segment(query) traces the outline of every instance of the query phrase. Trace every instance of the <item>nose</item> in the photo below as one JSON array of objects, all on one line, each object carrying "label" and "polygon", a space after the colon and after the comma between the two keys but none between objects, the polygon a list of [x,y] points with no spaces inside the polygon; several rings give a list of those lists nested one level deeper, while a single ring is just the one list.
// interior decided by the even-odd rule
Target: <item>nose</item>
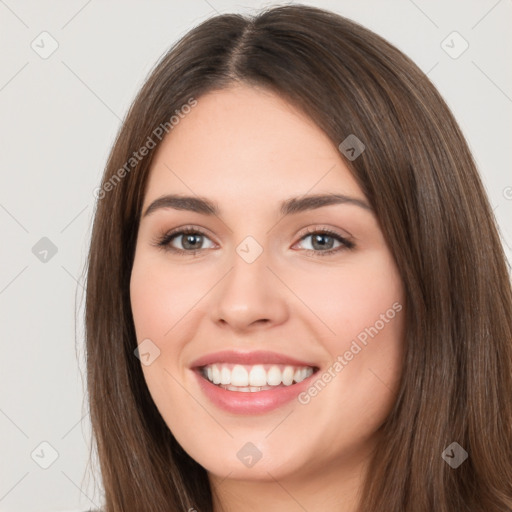
[{"label": "nose", "polygon": [[268,261],[265,250],[261,255],[254,261],[249,263],[236,252],[231,259],[231,269],[216,287],[211,297],[211,317],[214,322],[222,327],[229,327],[238,332],[255,329],[268,328],[285,322],[289,315],[288,306],[286,300],[286,289],[282,282],[276,277],[275,269],[269,270]]}]

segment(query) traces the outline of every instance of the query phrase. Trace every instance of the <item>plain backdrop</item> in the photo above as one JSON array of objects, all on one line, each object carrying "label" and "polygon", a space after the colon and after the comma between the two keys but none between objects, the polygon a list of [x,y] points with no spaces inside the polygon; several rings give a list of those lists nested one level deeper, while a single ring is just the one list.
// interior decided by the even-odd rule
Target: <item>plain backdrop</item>
[{"label": "plain backdrop", "polygon": [[[100,506],[103,491],[88,468],[90,425],[85,394],[82,308],[84,270],[95,200],[92,192],[99,184],[106,159],[123,116],[152,66],[172,44],[198,23],[220,12],[254,13],[258,8],[280,3],[216,0],[165,1],[89,0],[43,1],[0,0],[0,157],[1,165],[0,212],[1,240],[0,293],[0,335],[2,354],[0,361],[0,512],[80,511]],[[512,53],[512,0],[408,0],[326,1],[303,2],[338,12],[377,32],[410,56],[437,86],[457,118],[474,154],[502,233],[509,261],[512,254],[512,184],[510,138],[512,131],[512,67],[504,64]]]}]

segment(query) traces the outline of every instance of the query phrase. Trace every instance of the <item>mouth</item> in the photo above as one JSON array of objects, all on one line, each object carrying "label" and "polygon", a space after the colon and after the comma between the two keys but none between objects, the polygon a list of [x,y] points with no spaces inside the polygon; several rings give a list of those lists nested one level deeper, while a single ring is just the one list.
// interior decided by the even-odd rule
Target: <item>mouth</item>
[{"label": "mouth", "polygon": [[200,388],[206,397],[215,405],[226,411],[237,414],[254,414],[268,412],[292,401],[311,384],[311,379],[319,370],[318,366],[280,354],[262,351],[247,353],[232,351],[224,351],[202,357],[193,363],[190,368],[197,377]]},{"label": "mouth", "polygon": [[292,386],[301,382],[308,378],[318,370],[316,367],[275,364],[271,365],[267,364],[246,365],[225,363],[219,363],[203,366],[198,369],[202,377],[218,387],[231,391],[240,392],[255,392],[268,391],[280,387]]}]

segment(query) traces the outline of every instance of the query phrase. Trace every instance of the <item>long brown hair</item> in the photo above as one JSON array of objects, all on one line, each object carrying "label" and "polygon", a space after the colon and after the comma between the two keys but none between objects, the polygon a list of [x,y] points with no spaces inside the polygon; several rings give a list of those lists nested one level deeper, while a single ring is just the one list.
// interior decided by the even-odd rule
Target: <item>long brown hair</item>
[{"label": "long brown hair", "polygon": [[[345,160],[377,216],[400,273],[406,293],[405,357],[400,386],[394,407],[382,427],[382,441],[375,454],[361,494],[360,511],[412,512],[502,512],[512,510],[512,303],[510,279],[496,224],[468,146],[448,107],[423,72],[405,55],[376,34],[334,13],[304,5],[273,7],[252,17],[226,13],[203,22],[175,44],[152,71],[127,114],[107,162],[96,210],[88,263],[86,306],[86,339],[88,391],[94,439],[98,453],[107,512],[158,512],[194,509],[201,512],[212,512],[212,494],[205,469],[189,457],[176,441],[152,401],[134,350],[137,346],[130,305],[129,284],[143,196],[155,148],[141,158],[141,147],[161,143],[154,130],[162,126],[172,136],[171,118],[192,100],[201,103],[201,95],[240,82],[269,89],[302,110],[328,135],[336,147],[352,133],[367,147],[356,160]],[[441,455],[454,441],[467,452],[468,458],[455,469]]]}]

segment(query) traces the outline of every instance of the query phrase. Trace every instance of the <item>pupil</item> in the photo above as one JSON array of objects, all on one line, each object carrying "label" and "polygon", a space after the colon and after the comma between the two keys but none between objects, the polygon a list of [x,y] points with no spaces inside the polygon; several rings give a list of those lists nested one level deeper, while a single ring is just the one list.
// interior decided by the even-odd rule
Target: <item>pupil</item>
[{"label": "pupil", "polygon": [[[325,249],[329,249],[333,247],[332,246],[333,239],[331,236],[323,234],[318,234],[313,236],[313,240],[312,244],[314,248],[318,248],[314,246],[319,243],[319,248]],[[325,243],[325,238],[330,239],[331,243]]]},{"label": "pupil", "polygon": [[203,236],[201,235],[191,234],[187,234],[185,238],[183,245],[185,248],[194,249],[199,245],[200,245],[200,241],[194,245],[194,241],[196,242]]}]

